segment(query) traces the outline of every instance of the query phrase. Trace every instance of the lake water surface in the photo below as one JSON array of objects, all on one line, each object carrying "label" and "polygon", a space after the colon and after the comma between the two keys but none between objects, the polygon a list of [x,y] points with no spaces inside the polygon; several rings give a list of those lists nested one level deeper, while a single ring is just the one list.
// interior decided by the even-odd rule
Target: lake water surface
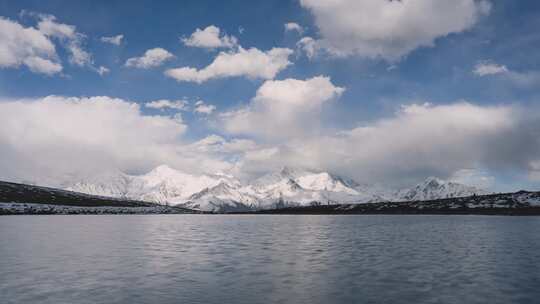
[{"label": "lake water surface", "polygon": [[0,216],[0,303],[290,303],[540,303],[540,217],[456,216],[366,216],[210,215],[79,215],[69,216],[54,215],[50,216]]}]

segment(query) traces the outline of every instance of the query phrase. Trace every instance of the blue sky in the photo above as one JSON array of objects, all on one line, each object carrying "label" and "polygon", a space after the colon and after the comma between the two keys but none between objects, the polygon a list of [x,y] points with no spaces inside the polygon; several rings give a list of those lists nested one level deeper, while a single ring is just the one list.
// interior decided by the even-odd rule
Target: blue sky
[{"label": "blue sky", "polygon": [[[536,1],[485,1],[459,0],[464,9],[445,8],[440,1],[427,15],[456,14],[456,20],[463,16],[462,24],[428,19],[416,29],[405,30],[423,7],[406,11],[400,20],[367,20],[366,26],[339,25],[340,18],[365,18],[363,11],[387,9],[381,6],[402,4],[370,4],[374,1],[343,1],[345,8],[324,6],[324,1],[268,1],[0,1],[0,16],[25,28],[34,27],[46,16],[55,16],[54,22],[75,27],[77,33],[84,35],[80,40],[80,47],[91,55],[91,64],[80,66],[69,63],[69,51],[60,38],[48,36],[55,45],[56,57],[53,61],[62,66],[62,71],[48,75],[30,70],[25,64],[4,64],[0,70],[0,95],[5,103],[22,99],[39,101],[46,96],[82,97],[103,96],[140,104],[140,116],[172,117],[179,112],[184,128],[177,144],[185,147],[215,134],[226,141],[247,139],[263,151],[279,149],[280,158],[249,165],[245,150],[223,156],[209,155],[210,162],[218,161],[227,162],[218,169],[258,172],[298,160],[298,156],[282,155],[292,141],[309,147],[316,139],[310,134],[283,136],[286,130],[276,129],[279,134],[246,131],[230,124],[223,115],[241,110],[258,111],[265,119],[274,113],[255,97],[265,82],[295,79],[304,81],[320,75],[328,78],[332,85],[345,91],[335,91],[321,101],[316,116],[294,117],[299,121],[317,120],[317,136],[347,132],[363,126],[380,126],[386,120],[399,120],[398,112],[414,104],[423,105],[434,111],[445,106],[458,106],[464,102],[485,111],[498,107],[509,110],[537,109],[540,64],[538,51],[540,44],[540,3]],[[380,183],[392,177],[414,176],[410,183],[431,174],[446,178],[457,178],[456,171],[473,170],[491,181],[489,187],[503,189],[522,186],[537,187],[540,165],[534,157],[539,148],[532,143],[525,154],[513,158],[508,156],[492,155],[472,158],[458,151],[456,161],[437,168],[431,165],[419,166],[414,161],[398,172],[383,168],[389,174],[376,175]],[[242,76],[211,79],[202,82],[178,81],[163,74],[166,70],[183,67],[205,68],[222,52],[236,53],[239,48],[255,48],[263,52],[275,48],[290,48],[289,63],[270,77]],[[196,29],[202,30],[212,25],[220,29],[220,35],[234,36],[238,42],[234,48],[205,48],[186,45],[180,38],[189,38]],[[209,115],[186,110],[145,108],[144,103],[163,99],[188,101],[192,110],[199,99],[217,108]],[[125,62],[130,58],[139,57],[152,48],[163,48],[175,57],[151,68],[128,67]],[[305,165],[335,171],[365,180],[370,176],[356,175],[351,171],[364,171],[363,162],[352,160],[353,165],[313,159]],[[131,165],[136,161],[113,160],[114,164],[124,170],[145,170],[161,161],[188,171],[193,169],[167,157],[152,156],[144,165]],[[526,117],[513,123],[518,128],[507,132],[523,135],[536,126],[537,117]],[[304,37],[312,37],[317,44],[317,54],[311,56],[296,44]],[[102,42],[101,37],[124,35],[120,45]],[[386,35],[381,30],[386,26],[382,21],[389,23],[404,31]],[[381,43],[374,55],[364,50],[370,48],[368,36]],[[284,23],[297,23],[303,31],[285,31]],[[289,128],[313,129],[309,122]],[[102,66],[110,71],[101,75],[94,70]],[[470,160],[460,169],[456,162]],[[481,146],[475,155],[488,153]],[[434,27],[432,33],[414,35]],[[489,68],[487,73],[479,73],[481,66]],[[400,44],[412,45],[411,49],[403,48]],[[8,172],[20,172],[16,167]]]}]

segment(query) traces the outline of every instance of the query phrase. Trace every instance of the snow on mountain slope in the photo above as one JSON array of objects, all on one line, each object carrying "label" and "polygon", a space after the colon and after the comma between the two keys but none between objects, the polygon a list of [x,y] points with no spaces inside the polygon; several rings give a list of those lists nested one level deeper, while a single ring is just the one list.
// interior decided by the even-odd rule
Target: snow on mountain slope
[{"label": "snow on mountain slope", "polygon": [[250,196],[239,191],[239,188],[234,188],[225,183],[221,183],[211,188],[207,188],[199,192],[192,195],[185,203],[179,204],[179,206],[195,210],[214,212],[248,211],[255,209],[253,204],[257,202],[258,198]]},{"label": "snow on mountain slope", "polygon": [[217,212],[243,211],[247,211],[255,209],[254,203],[256,205],[258,198],[247,193],[242,192],[239,185],[232,185],[226,182],[222,182],[213,187],[205,189],[192,195],[185,203],[179,205],[191,209],[204,211]]},{"label": "snow on mountain slope", "polygon": [[266,175],[256,180],[245,188],[260,198],[259,208],[263,209],[274,208],[278,205],[305,205],[313,203],[334,203],[340,201],[345,201],[351,203],[362,203],[380,199],[368,193],[361,192],[355,189],[347,182],[343,179],[326,172],[320,172],[284,167],[283,169]]},{"label": "snow on mountain slope", "polygon": [[96,195],[108,197],[124,198],[128,198],[128,191],[129,185],[132,181],[132,177],[117,170],[106,172],[94,176],[83,178],[73,184],[62,187],[66,190],[84,193],[92,195]]},{"label": "snow on mountain slope", "polygon": [[428,200],[446,198],[460,197],[476,195],[489,194],[486,191],[473,187],[453,182],[446,181],[433,177],[429,177],[428,179],[412,188],[399,191],[396,194],[395,200],[404,201],[411,201]]},{"label": "snow on mountain slope", "polygon": [[346,186],[342,180],[333,176],[326,172],[310,174],[298,177],[296,181],[302,188],[307,189],[318,191],[343,192],[354,195],[359,193],[355,190]]},{"label": "snow on mountain slope", "polygon": [[167,203],[174,204],[183,202],[192,195],[208,188],[213,187],[222,182],[235,183],[240,183],[230,177],[223,175],[193,175],[184,173],[166,166],[162,165],[144,175],[135,177],[133,182],[130,188],[129,195],[135,196],[141,199],[161,203]]},{"label": "snow on mountain slope", "polygon": [[220,212],[268,209],[289,206],[303,206],[313,204],[353,204],[387,201],[424,200],[484,194],[483,190],[430,177],[424,182],[412,188],[399,191],[392,191],[381,186],[373,185],[359,184],[354,181],[324,172],[285,167],[280,170],[267,174],[245,185],[232,176],[221,174],[191,175],[162,165],[143,175],[128,175],[118,171],[113,171],[89,178],[83,179],[64,189],[97,195],[126,198],[181,206],[202,211]]},{"label": "snow on mountain slope", "polygon": [[369,194],[359,192],[349,186],[341,179],[325,172],[316,172],[288,167],[284,167],[280,170],[264,175],[244,187],[237,184],[224,183],[212,188],[206,189],[193,195],[181,206],[206,211],[235,211],[241,208],[254,210],[275,208],[289,206],[297,206],[315,203],[334,203],[338,202],[359,203],[377,200],[380,199]]},{"label": "snow on mountain slope", "polygon": [[101,175],[85,179],[66,187],[68,190],[104,196],[128,198],[165,204],[173,204],[182,203],[194,194],[217,185],[223,182],[239,186],[239,182],[230,176],[222,175],[193,175],[184,173],[166,166],[162,165],[143,175],[129,175],[119,172],[108,173],[106,176]]}]

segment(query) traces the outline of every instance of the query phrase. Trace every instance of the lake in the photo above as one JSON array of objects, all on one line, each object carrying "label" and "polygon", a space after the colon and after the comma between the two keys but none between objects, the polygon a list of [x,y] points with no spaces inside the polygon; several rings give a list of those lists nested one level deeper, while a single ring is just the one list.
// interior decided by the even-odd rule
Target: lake
[{"label": "lake", "polygon": [[48,216],[0,216],[0,294],[2,303],[298,303],[537,303],[540,299],[540,217],[371,215],[351,216],[239,215],[52,215]]}]

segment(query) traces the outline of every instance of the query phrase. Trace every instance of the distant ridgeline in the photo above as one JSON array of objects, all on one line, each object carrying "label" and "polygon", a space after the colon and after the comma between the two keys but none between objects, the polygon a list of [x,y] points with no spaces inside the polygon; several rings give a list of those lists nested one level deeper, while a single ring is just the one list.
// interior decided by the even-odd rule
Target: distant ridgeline
[{"label": "distant ridgeline", "polygon": [[[289,204],[284,204],[279,208],[259,210],[232,210],[228,213],[285,214],[472,214],[527,215],[540,215],[540,192],[533,192],[522,191],[514,193],[492,194],[440,199],[393,202],[373,202],[352,204],[324,203],[314,201],[308,205],[296,206]],[[175,206],[162,205],[149,202],[92,195],[44,187],[0,181],[0,215],[13,214],[143,214],[198,213],[202,212]]]},{"label": "distant ridgeline", "polygon": [[540,215],[540,192],[519,191],[514,193],[509,193],[482,195],[431,200],[419,201],[391,202],[384,202],[360,204],[340,204],[326,205],[313,202],[310,206],[292,207],[269,210],[262,210],[254,213],[265,214],[457,214],[510,215]]}]

